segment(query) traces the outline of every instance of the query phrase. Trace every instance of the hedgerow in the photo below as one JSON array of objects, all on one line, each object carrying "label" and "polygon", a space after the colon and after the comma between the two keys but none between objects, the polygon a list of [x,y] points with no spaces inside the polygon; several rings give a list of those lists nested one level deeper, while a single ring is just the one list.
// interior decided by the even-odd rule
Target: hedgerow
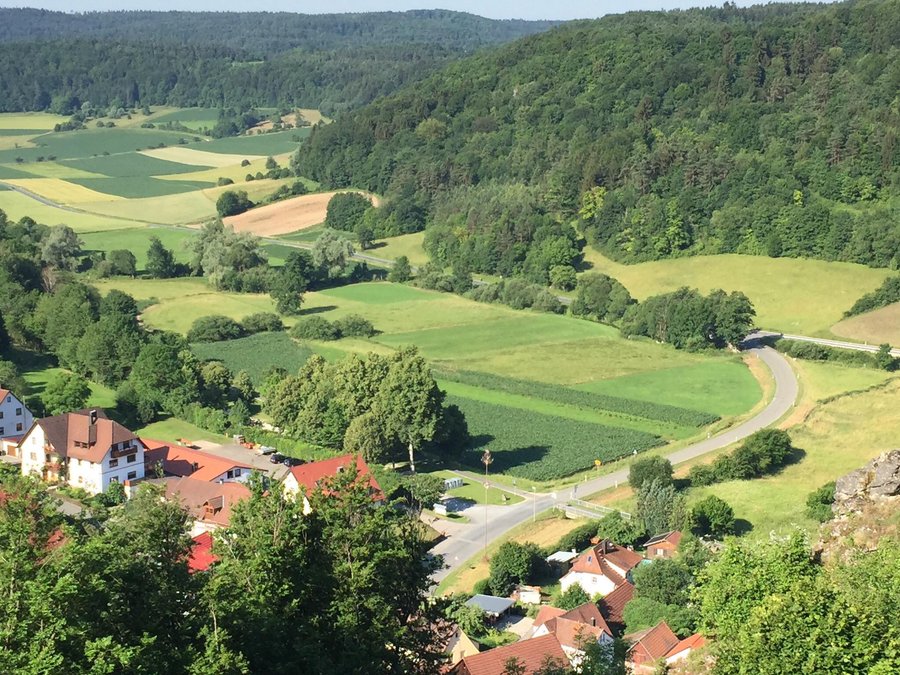
[{"label": "hedgerow", "polygon": [[436,375],[441,379],[508,393],[527,396],[592,410],[596,409],[683,426],[701,427],[711,424],[720,418],[708,413],[662,404],[623,398],[569,388],[564,386],[515,379],[487,373],[461,370],[463,371],[441,371]]}]

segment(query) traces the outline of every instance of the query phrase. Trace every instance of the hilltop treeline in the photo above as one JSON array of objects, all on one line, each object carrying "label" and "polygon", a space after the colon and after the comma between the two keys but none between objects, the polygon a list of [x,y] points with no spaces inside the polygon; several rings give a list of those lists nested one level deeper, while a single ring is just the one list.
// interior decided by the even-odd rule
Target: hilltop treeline
[{"label": "hilltop treeline", "polygon": [[[545,212],[562,221],[578,218],[588,241],[615,259],[637,261],[689,254],[726,252],[846,260],[881,266],[900,263],[900,215],[894,200],[900,187],[900,0],[877,0],[829,5],[784,5],[628,14],[566,25],[448,66],[441,72],[316,131],[298,155],[299,170],[333,187],[354,185],[387,195],[386,230],[409,231],[431,225],[448,225],[460,246],[441,245],[448,252],[466,248],[490,229],[500,241],[520,244],[516,265],[523,269],[533,237],[511,234],[508,222],[493,224],[445,216],[446,193],[491,204],[500,186],[525,184],[537,192],[533,232]],[[391,201],[409,204],[395,216],[390,210]]]},{"label": "hilltop treeline", "polygon": [[0,9],[0,112],[45,110],[69,115],[86,102],[96,106],[171,105],[178,106],[237,107],[290,105],[317,108],[330,115],[360,106],[419,79],[460,56],[482,46],[508,41],[550,27],[550,22],[495,21],[463,13],[436,11],[315,16],[285,13],[126,12],[71,14],[25,9]]}]

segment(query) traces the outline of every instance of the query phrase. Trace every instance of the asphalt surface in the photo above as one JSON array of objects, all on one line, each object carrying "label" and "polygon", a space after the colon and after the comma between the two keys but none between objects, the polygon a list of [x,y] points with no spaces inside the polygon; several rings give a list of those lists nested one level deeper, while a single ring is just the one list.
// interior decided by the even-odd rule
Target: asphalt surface
[{"label": "asphalt surface", "polygon": [[[465,514],[472,523],[446,539],[432,549],[433,553],[443,555],[446,567],[434,574],[433,579],[438,583],[507,532],[559,503],[564,504],[571,494],[571,487],[557,493],[531,493],[523,502],[510,506],[479,506],[468,509]],[[786,359],[772,348],[763,346],[750,346],[746,351],[761,359],[769,368],[774,378],[775,388],[773,398],[765,408],[752,418],[715,436],[670,453],[667,457],[673,464],[679,464],[735,443],[757,431],[775,424],[794,406],[799,393],[798,381]],[[577,484],[577,497],[584,498],[628,481],[628,468]],[[468,474],[471,480],[484,480]]]},{"label": "asphalt surface", "polygon": [[[861,343],[789,334],[780,333],[769,331],[758,331],[749,337],[781,337],[785,339],[812,343],[835,348],[869,352],[875,353],[879,351],[879,346]],[[890,351],[893,356],[900,357],[900,348],[895,348]]]}]

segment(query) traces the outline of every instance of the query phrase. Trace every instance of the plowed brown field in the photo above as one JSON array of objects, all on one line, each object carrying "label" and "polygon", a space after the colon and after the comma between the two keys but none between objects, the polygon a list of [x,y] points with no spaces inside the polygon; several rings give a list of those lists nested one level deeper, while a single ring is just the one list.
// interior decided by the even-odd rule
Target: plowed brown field
[{"label": "plowed brown field", "polygon": [[271,236],[292,233],[324,222],[328,203],[337,192],[328,192],[299,196],[250,210],[245,213],[224,219],[225,224],[233,226],[235,231],[252,233],[259,236]]}]

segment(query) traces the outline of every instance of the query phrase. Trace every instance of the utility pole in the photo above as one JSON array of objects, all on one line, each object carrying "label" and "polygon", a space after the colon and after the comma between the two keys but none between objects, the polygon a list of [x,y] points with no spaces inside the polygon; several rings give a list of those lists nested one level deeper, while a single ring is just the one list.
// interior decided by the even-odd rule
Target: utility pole
[{"label": "utility pole", "polygon": [[492,455],[488,448],[483,454],[481,460],[485,467],[485,499],[484,510],[485,516],[484,539],[484,548],[483,555],[485,559],[487,558],[486,554],[488,526],[488,491],[489,487],[488,478],[488,469],[493,460]]},{"label": "utility pole", "polygon": [[536,490],[536,486],[532,486],[533,498],[533,523],[536,522],[536,499],[537,495]]}]

